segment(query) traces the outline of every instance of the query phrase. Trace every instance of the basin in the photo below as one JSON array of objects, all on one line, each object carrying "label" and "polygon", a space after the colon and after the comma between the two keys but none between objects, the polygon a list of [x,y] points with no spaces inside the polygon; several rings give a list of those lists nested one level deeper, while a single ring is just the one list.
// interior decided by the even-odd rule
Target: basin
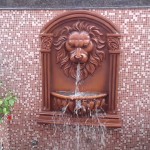
[{"label": "basin", "polygon": [[51,92],[51,96],[52,95],[54,100],[53,101],[53,106],[54,110],[63,111],[66,107],[66,110],[65,111],[69,113],[75,114],[77,109],[79,110],[78,114],[80,115],[92,113],[97,111],[98,110],[104,111],[103,110],[105,109],[106,105],[106,98],[107,94],[106,93],[94,92],[79,92],[75,94],[74,92],[68,91],[58,91],[56,92]]}]

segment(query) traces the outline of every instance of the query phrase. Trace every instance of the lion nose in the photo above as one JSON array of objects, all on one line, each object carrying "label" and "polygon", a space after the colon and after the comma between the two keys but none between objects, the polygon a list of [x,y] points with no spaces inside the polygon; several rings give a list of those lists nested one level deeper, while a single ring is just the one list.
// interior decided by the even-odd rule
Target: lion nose
[{"label": "lion nose", "polygon": [[82,57],[81,52],[81,48],[77,48],[76,51],[76,53],[75,58],[80,59]]}]

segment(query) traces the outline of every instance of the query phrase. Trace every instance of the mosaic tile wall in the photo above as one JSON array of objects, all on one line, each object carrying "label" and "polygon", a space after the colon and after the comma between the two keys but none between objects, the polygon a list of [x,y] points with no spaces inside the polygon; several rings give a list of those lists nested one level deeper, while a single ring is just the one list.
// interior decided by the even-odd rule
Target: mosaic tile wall
[{"label": "mosaic tile wall", "polygon": [[[41,87],[41,75],[40,52],[39,33],[41,29],[50,19],[66,11],[26,11],[4,10],[0,12],[0,80],[2,80],[7,87],[15,92],[18,97],[18,100],[13,111],[13,121],[8,124],[9,138],[9,145],[6,141],[5,149],[10,150],[30,150],[34,149],[39,150],[76,150],[77,141],[74,138],[75,132],[74,127],[70,127],[69,134],[63,135],[63,126],[57,126],[59,132],[55,133],[55,127],[51,125],[40,125],[36,123],[36,116],[41,108],[41,96],[42,92]],[[123,10],[115,9],[106,10],[91,10],[98,14],[106,17],[119,27],[122,35],[121,44],[121,48],[122,52],[120,56],[120,62],[118,96],[118,111],[123,121],[123,125],[121,129],[107,129],[107,135],[106,146],[101,148],[99,141],[83,135],[80,136],[79,146],[80,150],[95,150],[99,149],[110,150],[148,150],[150,146],[150,101],[149,97],[150,91],[150,9],[121,9]]]},{"label": "mosaic tile wall", "polygon": [[4,120],[3,124],[0,124],[0,150],[3,148],[5,147],[3,146],[7,147],[10,147],[9,142],[10,144],[9,139],[9,127],[6,120],[5,122]]}]

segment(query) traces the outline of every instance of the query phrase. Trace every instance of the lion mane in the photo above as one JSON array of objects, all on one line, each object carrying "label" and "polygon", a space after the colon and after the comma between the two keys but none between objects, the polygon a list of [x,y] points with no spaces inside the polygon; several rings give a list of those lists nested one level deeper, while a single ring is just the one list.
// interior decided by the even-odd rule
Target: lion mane
[{"label": "lion mane", "polygon": [[101,66],[101,64],[105,57],[105,54],[103,50],[102,52],[102,47],[103,49],[105,45],[105,41],[102,38],[103,35],[96,26],[83,22],[85,21],[79,22],[79,21],[70,26],[66,26],[60,31],[56,34],[57,39],[54,43],[54,44],[56,51],[56,60],[60,67],[64,71],[65,75],[69,77],[70,76],[75,79],[76,77],[77,64],[74,63],[70,61],[69,53],[66,49],[65,44],[68,39],[68,37],[72,32],[76,31],[78,32],[85,31],[89,34],[90,38],[90,39],[93,43],[94,47],[92,51],[88,55],[88,61],[80,66],[80,77],[82,81],[90,75],[94,75],[93,74],[97,68]]}]

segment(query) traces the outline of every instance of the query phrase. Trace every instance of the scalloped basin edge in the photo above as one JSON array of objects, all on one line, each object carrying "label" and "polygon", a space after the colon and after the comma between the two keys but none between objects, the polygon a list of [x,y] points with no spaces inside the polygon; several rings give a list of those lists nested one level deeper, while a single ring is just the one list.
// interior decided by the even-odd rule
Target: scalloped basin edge
[{"label": "scalloped basin edge", "polygon": [[106,93],[94,92],[80,92],[80,95],[75,95],[74,92],[68,91],[58,91],[56,92],[51,92],[51,96],[52,95],[61,99],[65,99],[76,100],[82,100],[87,99],[85,100],[90,99],[88,100],[92,99],[96,99],[105,97],[108,95]]}]

